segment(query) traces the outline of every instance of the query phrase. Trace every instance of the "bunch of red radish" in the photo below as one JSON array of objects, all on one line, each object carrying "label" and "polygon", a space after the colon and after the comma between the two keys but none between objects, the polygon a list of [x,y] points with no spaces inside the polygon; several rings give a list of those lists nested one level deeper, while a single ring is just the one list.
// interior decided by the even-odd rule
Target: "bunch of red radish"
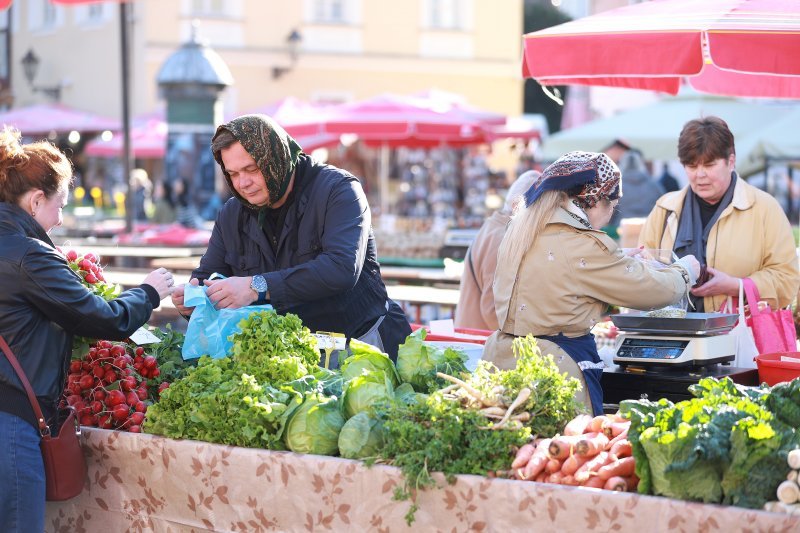
[{"label": "bunch of red radish", "polygon": [[579,415],[567,424],[562,435],[538,440],[520,447],[511,466],[514,477],[523,480],[587,487],[618,491],[635,491],[639,480],[635,473],[635,461],[627,434],[631,422],[616,414],[595,416]]},{"label": "bunch of red radish", "polygon": [[[91,346],[86,354],[80,359],[73,359],[70,363],[63,403],[74,407],[78,414],[81,425],[112,429],[119,429],[131,432],[140,432],[150,400],[151,391],[147,381],[160,375],[156,358],[146,354],[144,348],[102,340]],[[156,396],[170,385],[164,381],[158,387]]]},{"label": "bunch of red radish", "polygon": [[83,279],[89,288],[93,285],[105,282],[102,266],[99,263],[99,258],[95,254],[89,253],[81,256],[74,250],[69,250],[64,254],[68,262],[77,268],[77,272]]}]

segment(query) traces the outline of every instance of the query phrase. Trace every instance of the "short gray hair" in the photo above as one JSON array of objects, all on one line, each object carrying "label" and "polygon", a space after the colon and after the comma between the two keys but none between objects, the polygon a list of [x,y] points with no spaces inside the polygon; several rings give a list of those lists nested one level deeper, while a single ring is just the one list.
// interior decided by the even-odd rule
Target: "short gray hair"
[{"label": "short gray hair", "polygon": [[541,172],[534,170],[528,170],[520,175],[511,185],[508,190],[504,206],[502,212],[509,214],[513,214],[515,208],[528,190],[541,175]]}]

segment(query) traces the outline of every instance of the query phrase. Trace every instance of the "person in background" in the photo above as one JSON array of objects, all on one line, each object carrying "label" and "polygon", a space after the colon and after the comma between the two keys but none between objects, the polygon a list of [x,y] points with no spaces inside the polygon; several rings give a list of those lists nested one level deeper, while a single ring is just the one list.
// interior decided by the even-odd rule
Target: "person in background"
[{"label": "person in background", "polygon": [[621,174],[611,158],[604,153],[569,152],[546,168],[539,179],[525,194],[525,207],[513,216],[501,243],[494,285],[495,303],[499,328],[486,342],[483,357],[502,369],[513,368],[516,363],[512,349],[514,337],[534,335],[542,354],[552,354],[560,370],[579,380],[583,386],[579,399],[596,415],[603,413],[602,371],[603,367],[591,329],[601,319],[609,304],[643,310],[665,307],[683,298],[699,273],[699,263],[689,256],[666,268],[656,269],[622,251],[608,235],[599,229],[607,224],[622,193]]},{"label": "person in background", "polygon": [[[48,142],[20,144],[20,132],[7,129],[0,132],[0,289],[0,332],[17,358],[33,389],[52,435],[58,435],[57,405],[65,388],[74,335],[122,341],[147,322],[152,312],[172,290],[173,276],[162,268],[148,274],[139,287],[126,290],[110,302],[90,292],[51,241],[48,232],[62,223],[62,209],[66,204],[69,186],[73,178],[71,164],[64,154]],[[39,445],[41,438],[33,409],[18,377],[4,355],[0,354],[0,473],[3,485],[0,491],[0,532],[42,532],[45,528],[45,472]]]},{"label": "person in background", "polygon": [[680,189],[680,186],[677,179],[670,173],[667,165],[664,165],[663,171],[658,181],[658,182],[663,188],[665,193],[676,191]]},{"label": "person in background", "polygon": [[503,208],[490,216],[484,223],[467,250],[459,290],[459,300],[455,313],[454,321],[455,327],[488,330],[492,331],[498,329],[492,286],[498,259],[497,255],[500,243],[516,206],[533,183],[542,173],[530,169],[518,177],[509,188]]},{"label": "person in background", "polygon": [[[278,313],[295,313],[310,330],[341,333],[376,346],[396,360],[398,347],[412,331],[403,310],[388,297],[380,272],[369,206],[358,179],[344,170],[318,163],[302,152],[302,148],[279,125],[266,115],[244,115],[219,127],[212,139],[211,149],[234,195],[222,208],[216,220],[207,250],[190,280],[193,285],[202,282],[208,287],[207,295],[217,308],[237,308],[253,304],[270,303]],[[180,286],[173,294],[173,302],[183,315],[191,313],[184,305],[184,290]],[[226,279],[208,280],[212,273],[222,274]]]},{"label": "person in background", "polygon": [[609,156],[615,164],[619,165],[623,155],[631,149],[631,145],[627,142],[618,138],[612,141],[609,145],[602,149],[602,152]]},{"label": "person in background", "polygon": [[690,300],[696,312],[718,312],[729,296],[738,296],[739,278],[750,277],[756,285],[761,297],[775,309],[789,305],[796,295],[800,284],[797,256],[790,223],[775,198],[745,182],[736,174],[734,137],[725,121],[717,117],[710,116],[686,122],[678,138],[678,156],[687,173],[689,185],[679,191],[668,193],[661,197],[647,219],[639,237],[639,244],[648,248],[672,249],[678,257],[693,255],[706,267],[697,287],[691,289]]},{"label": "person in background", "polygon": [[622,155],[619,165],[620,170],[625,181],[625,196],[621,197],[617,209],[617,213],[614,218],[620,220],[624,218],[643,218],[649,215],[656,202],[666,191],[653,179],[648,170],[641,152],[635,149],[630,149]]},{"label": "person in background", "polygon": [[131,181],[134,198],[134,220],[141,221],[146,221],[148,218],[148,211],[152,209],[152,184],[145,170],[140,168],[136,168],[131,170]]}]

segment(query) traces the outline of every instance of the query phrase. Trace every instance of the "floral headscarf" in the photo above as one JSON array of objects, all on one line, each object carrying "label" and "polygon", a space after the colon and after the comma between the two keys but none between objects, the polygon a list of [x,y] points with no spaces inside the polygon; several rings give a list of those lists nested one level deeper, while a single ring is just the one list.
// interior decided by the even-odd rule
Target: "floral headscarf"
[{"label": "floral headscarf", "polygon": [[[622,196],[621,179],[621,174],[617,166],[610,157],[603,153],[574,151],[566,154],[547,167],[537,181],[525,194],[526,206],[532,205],[543,192],[550,190],[563,190],[570,191],[570,195],[578,206],[584,209],[593,207],[601,199],[612,200]],[[580,188],[576,194],[571,191]]]},{"label": "floral headscarf", "polygon": [[[233,134],[243,147],[254,159],[266,181],[271,206],[282,198],[286,192],[302,150],[295,140],[269,116],[261,114],[251,114],[238,117],[218,127],[214,138],[224,130]],[[249,203],[235,191],[221,157],[220,152],[216,151],[213,155],[220,166],[232,192],[243,204],[254,209],[261,209]]]}]

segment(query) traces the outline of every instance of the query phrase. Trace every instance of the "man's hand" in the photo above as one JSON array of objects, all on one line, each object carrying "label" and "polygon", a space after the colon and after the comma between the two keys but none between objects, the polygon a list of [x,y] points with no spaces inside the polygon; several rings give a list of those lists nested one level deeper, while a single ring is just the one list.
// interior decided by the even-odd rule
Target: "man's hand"
[{"label": "man's hand", "polygon": [[702,297],[722,295],[729,296],[738,296],[739,283],[739,279],[729,275],[721,271],[708,266],[707,271],[710,278],[707,282],[691,290],[692,294],[697,297]]},{"label": "man's hand", "polygon": [[[184,307],[184,285],[174,287],[171,297],[173,304],[181,315],[186,317],[190,316],[193,311],[194,307]],[[199,280],[196,278],[192,278],[189,283],[195,286],[199,286]]]},{"label": "man's hand", "polygon": [[217,309],[234,309],[243,307],[251,304],[257,299],[258,295],[250,286],[253,277],[230,277],[225,279],[211,280],[205,280],[204,284],[208,287],[207,294],[210,300]]}]

